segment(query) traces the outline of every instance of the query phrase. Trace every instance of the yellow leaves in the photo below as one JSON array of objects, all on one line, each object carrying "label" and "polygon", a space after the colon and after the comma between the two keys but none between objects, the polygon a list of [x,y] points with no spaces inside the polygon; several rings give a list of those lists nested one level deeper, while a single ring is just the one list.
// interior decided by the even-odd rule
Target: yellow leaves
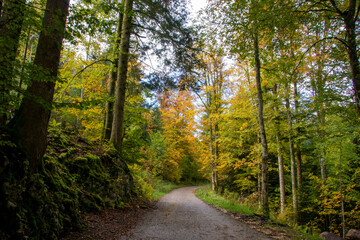
[{"label": "yellow leaves", "polygon": [[161,105],[160,110],[162,114],[162,118],[161,118],[165,132],[165,135],[171,137],[191,135],[195,132],[195,123],[194,118],[196,112],[192,102],[193,98],[190,94],[190,92],[182,91],[169,91],[163,95],[161,101]]},{"label": "yellow leaves", "polygon": [[240,130],[241,131],[248,127],[248,122],[245,122],[241,125]]},{"label": "yellow leaves", "polygon": [[102,135],[101,133],[103,128],[102,118],[103,114],[103,109],[99,106],[96,107],[87,109],[83,111],[81,115],[79,115],[80,120],[81,118],[81,123],[84,128],[83,130],[82,128],[82,134],[90,140],[95,141],[100,139]]},{"label": "yellow leaves", "polygon": [[[152,137],[151,141],[154,146],[150,152],[155,152],[150,156],[151,160],[148,164],[153,166],[153,172],[171,181],[179,181],[183,174],[190,174],[187,165],[199,159],[199,152],[197,149],[197,140],[194,135],[195,133],[195,122],[194,117],[196,112],[192,102],[193,98],[189,92],[185,91],[177,91],[173,90],[164,93],[160,98],[160,106],[158,115],[154,110],[153,114],[145,114],[145,118],[149,120],[148,128],[147,130]],[[198,169],[193,169],[190,171],[195,171]],[[161,130],[157,128],[161,126]]]}]

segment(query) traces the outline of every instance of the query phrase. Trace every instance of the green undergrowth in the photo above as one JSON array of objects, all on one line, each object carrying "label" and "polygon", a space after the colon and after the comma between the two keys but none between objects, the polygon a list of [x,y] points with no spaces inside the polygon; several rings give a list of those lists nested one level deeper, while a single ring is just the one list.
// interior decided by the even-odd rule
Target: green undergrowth
[{"label": "green undergrowth", "polygon": [[220,207],[229,211],[235,212],[246,215],[251,215],[255,213],[253,210],[246,206],[242,205],[236,201],[235,200],[226,198],[220,195],[213,191],[212,191],[210,186],[205,186],[198,189],[197,188],[196,194],[200,199],[206,202],[216,206]]},{"label": "green undergrowth", "polygon": [[68,231],[80,229],[83,225],[82,212],[98,212],[105,208],[120,208],[125,206],[137,195],[133,179],[127,166],[114,151],[104,149],[103,144],[89,141],[80,137],[76,133],[64,132],[58,129],[50,129],[49,143],[46,154],[43,159],[43,166],[36,175],[30,171],[28,162],[20,150],[11,145],[2,146],[0,153],[1,157],[0,180],[0,222],[5,223],[0,225],[0,239],[58,239]]},{"label": "green undergrowth", "polygon": [[159,179],[156,179],[154,182],[154,186],[153,199],[158,199],[160,198],[171,191],[178,188],[185,186],[185,185],[180,184],[176,184],[171,182]]},{"label": "green undergrowth", "polygon": [[160,198],[164,195],[171,191],[180,187],[184,186],[186,185],[174,183],[166,180],[163,180],[160,176],[155,176],[147,171],[143,169],[138,164],[134,164],[129,166],[132,175],[134,179],[134,183],[136,187],[137,196],[146,200],[156,200]]},{"label": "green undergrowth", "polygon": [[[299,227],[293,228],[283,223],[279,223],[275,220],[267,219],[257,213],[257,209],[253,209],[240,201],[229,194],[223,196],[218,193],[211,190],[211,186],[207,185],[200,188],[196,190],[196,196],[202,200],[214,206],[219,209],[224,210],[239,219],[241,219],[248,224],[252,225],[256,230],[266,233],[278,234],[278,236],[285,236],[288,238],[280,238],[283,239],[308,239],[319,240],[321,239],[317,236],[302,232]],[[273,237],[276,235],[270,235]]]}]

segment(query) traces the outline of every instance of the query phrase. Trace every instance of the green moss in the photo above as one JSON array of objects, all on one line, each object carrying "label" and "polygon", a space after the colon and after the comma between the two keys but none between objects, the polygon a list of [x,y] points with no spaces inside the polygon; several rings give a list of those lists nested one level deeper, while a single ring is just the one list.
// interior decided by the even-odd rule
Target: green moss
[{"label": "green moss", "polygon": [[100,211],[105,207],[122,207],[134,196],[133,181],[128,168],[118,157],[108,154],[98,156],[91,153],[94,149],[98,150],[99,146],[87,144],[84,140],[77,144],[78,137],[55,132],[55,136],[51,137],[47,153],[44,157],[42,170],[37,174],[31,174],[28,170],[28,163],[19,150],[15,148],[0,150],[0,153],[7,157],[7,164],[0,176],[0,202],[1,222],[7,223],[0,226],[0,239],[55,239],[66,231],[81,228],[83,224],[81,213],[85,211]]}]

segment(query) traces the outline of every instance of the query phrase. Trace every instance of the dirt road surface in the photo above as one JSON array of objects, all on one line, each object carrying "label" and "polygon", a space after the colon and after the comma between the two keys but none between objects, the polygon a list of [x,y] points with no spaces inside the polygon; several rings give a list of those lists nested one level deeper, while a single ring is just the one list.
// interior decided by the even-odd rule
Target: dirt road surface
[{"label": "dirt road surface", "polygon": [[157,204],[155,209],[146,213],[144,217],[140,220],[127,236],[124,236],[120,239],[143,240],[166,240],[219,240],[242,239],[260,240],[271,239],[261,233],[256,231],[227,215],[209,206],[197,198],[194,194],[197,187],[185,187],[173,191],[161,198]]}]

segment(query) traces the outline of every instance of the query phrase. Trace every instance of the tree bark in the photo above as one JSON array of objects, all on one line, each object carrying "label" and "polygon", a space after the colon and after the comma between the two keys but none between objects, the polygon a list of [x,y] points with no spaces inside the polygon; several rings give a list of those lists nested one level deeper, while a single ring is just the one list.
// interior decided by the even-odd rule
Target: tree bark
[{"label": "tree bark", "polygon": [[42,163],[42,159],[47,145],[47,132],[56,79],[58,71],[61,50],[64,31],[69,4],[69,0],[48,0],[42,26],[43,28],[40,35],[36,54],[34,64],[37,68],[32,73],[32,81],[27,90],[18,112],[12,122],[12,129],[14,136],[16,136],[18,145],[23,149],[30,162],[30,167],[33,172],[37,171]]},{"label": "tree bark", "polygon": [[214,147],[214,143],[216,140],[213,128],[212,120],[211,119],[211,114],[209,117],[209,147],[211,159],[211,175],[212,189],[213,191],[217,191],[218,187],[217,174],[217,164],[216,151],[216,147]]},{"label": "tree bark", "polygon": [[14,63],[17,55],[17,51],[19,44],[20,35],[24,18],[25,4],[26,0],[10,0],[5,2],[1,1],[0,6],[0,14],[3,9],[0,20],[0,127],[5,126],[8,118],[8,114],[10,110],[10,89],[14,87],[12,82],[13,74]]},{"label": "tree bark", "polygon": [[114,105],[115,92],[117,79],[119,60],[119,49],[121,42],[121,31],[123,20],[123,14],[121,11],[119,14],[116,35],[115,44],[114,55],[113,64],[110,75],[110,80],[108,88],[109,96],[110,100],[107,102],[106,107],[105,126],[104,135],[104,139],[109,140],[111,136],[112,126],[113,123]]},{"label": "tree bark", "polygon": [[285,208],[285,190],[284,171],[283,156],[281,144],[280,128],[279,111],[278,103],[277,98],[278,100],[277,88],[277,84],[275,84],[273,89],[275,100],[276,98],[274,105],[274,110],[276,115],[275,120],[276,135],[277,147],[279,176],[280,197],[280,212],[284,214]]},{"label": "tree bark", "polygon": [[[299,125],[298,125],[297,125],[295,129],[296,139],[295,137],[294,144],[296,161],[297,181],[297,220],[301,225],[301,214],[303,194],[302,189],[302,166],[301,147],[300,142],[298,139],[299,136],[301,136],[301,131]],[[298,122],[299,116],[298,118],[299,110],[299,106],[298,97],[297,84],[296,79],[293,84],[294,90],[294,97],[295,117],[295,121],[297,124],[300,122]]]},{"label": "tree bark", "polygon": [[320,53],[320,49],[317,47],[315,51],[317,58],[316,62],[317,64],[317,70],[315,76],[311,82],[315,97],[315,103],[317,119],[317,134],[319,139],[320,145],[318,148],[319,165],[320,165],[321,178],[325,185],[326,179],[326,174],[325,153],[325,149],[323,145],[325,140],[325,113],[324,102],[325,96],[324,96],[326,80],[323,75],[324,64],[324,60]]},{"label": "tree bark", "polygon": [[132,16],[133,0],[125,0],[123,23],[121,37],[120,53],[119,60],[117,80],[118,80],[115,94],[116,98],[115,102],[113,124],[111,134],[110,141],[120,153],[122,149],[123,135],[123,125],[124,115],[125,99],[127,76],[129,56],[130,42],[132,23]]},{"label": "tree bark", "polygon": [[[301,196],[302,190],[302,165],[301,148],[299,140],[296,139],[295,141],[296,155],[296,162],[297,176],[297,180],[298,196]],[[293,84],[294,90],[294,96],[295,114],[295,118],[297,124],[298,122],[299,107],[298,94],[297,88],[297,84],[296,80]],[[301,135],[301,131],[299,126],[297,126],[295,130],[296,130],[297,137]]]},{"label": "tree bark", "polygon": [[[325,133],[324,129],[325,125],[325,115],[322,109],[320,109],[317,111],[318,119],[318,134],[321,140],[321,142],[322,144],[325,140]],[[319,159],[321,175],[321,178],[325,184],[327,177],[326,171],[325,156],[325,150],[323,146],[320,147]]]},{"label": "tree bark", "polygon": [[[3,1],[4,0],[0,0],[0,19],[2,17]],[[2,20],[0,20],[0,21],[1,21]]]},{"label": "tree bark", "polygon": [[268,156],[268,148],[266,136],[264,120],[263,113],[263,102],[261,82],[260,67],[259,45],[258,40],[258,35],[259,34],[255,33],[254,40],[254,58],[255,62],[256,80],[257,93],[258,103],[258,118],[259,124],[260,134],[262,149],[262,162],[261,166],[262,180],[262,208],[265,216],[268,217],[269,215],[268,191],[268,178],[267,174]]},{"label": "tree bark", "polygon": [[356,23],[358,19],[359,9],[360,5],[359,5],[357,0],[349,0],[348,8],[342,12],[335,0],[328,0],[329,5],[330,4],[329,8],[339,16],[343,21],[345,26],[346,36],[345,40],[341,42],[347,49],[350,65],[352,75],[352,79],[354,91],[356,109],[359,115],[360,113],[360,75],[359,62],[359,58],[357,50],[357,42]]},{"label": "tree bark", "polygon": [[356,40],[357,36],[356,31],[356,21],[358,17],[357,8],[360,8],[357,5],[356,0],[349,0],[349,6],[347,11],[340,12],[341,17],[342,17],[345,24],[346,32],[346,37],[348,46],[347,47],[350,64],[352,75],[352,80],[354,89],[355,101],[358,113],[360,115],[360,75],[359,62],[359,58],[357,50],[357,44]]},{"label": "tree bark", "polygon": [[215,176],[214,177],[215,189],[213,190],[217,191],[218,189],[218,173],[217,168],[218,164],[219,152],[218,133],[218,124],[217,120],[215,120],[214,127],[214,143],[215,147],[214,152],[214,165],[215,167],[214,172]]},{"label": "tree bark", "polygon": [[291,173],[292,193],[292,199],[295,223],[297,223],[298,217],[298,209],[297,198],[296,179],[296,175],[295,170],[296,172],[295,161],[295,156],[293,139],[293,135],[292,118],[290,110],[289,89],[289,84],[286,85],[285,93],[286,97],[285,98],[286,109],[288,124],[288,128],[289,134],[288,132],[289,145],[290,155],[291,169]]}]

